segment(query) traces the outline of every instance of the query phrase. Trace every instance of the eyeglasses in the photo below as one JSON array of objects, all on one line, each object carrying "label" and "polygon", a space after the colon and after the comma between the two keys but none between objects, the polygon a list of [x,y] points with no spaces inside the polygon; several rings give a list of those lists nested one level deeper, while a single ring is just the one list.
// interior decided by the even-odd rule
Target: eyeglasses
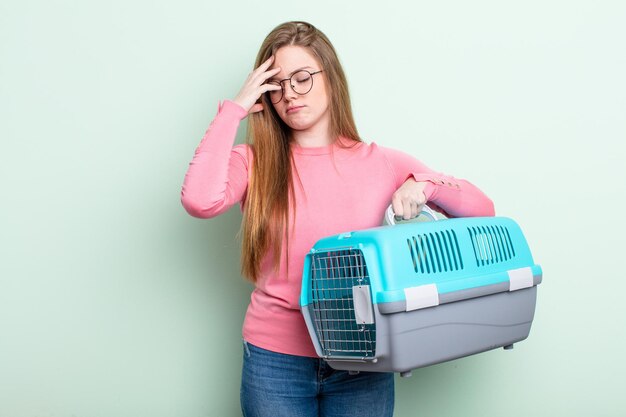
[{"label": "eyeglasses", "polygon": [[284,92],[283,82],[288,80],[293,91],[300,95],[304,95],[311,91],[313,84],[313,75],[318,74],[324,70],[320,70],[315,72],[310,72],[306,70],[299,70],[293,74],[288,78],[278,81],[277,80],[267,82],[270,84],[281,86],[281,90],[276,90],[268,91],[267,93],[272,103],[277,104],[282,99]]}]

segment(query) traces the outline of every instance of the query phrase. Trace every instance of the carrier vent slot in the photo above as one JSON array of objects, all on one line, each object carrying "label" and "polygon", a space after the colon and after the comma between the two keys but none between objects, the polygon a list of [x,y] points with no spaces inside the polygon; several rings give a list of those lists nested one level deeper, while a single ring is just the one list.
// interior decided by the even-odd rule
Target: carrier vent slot
[{"label": "carrier vent slot", "polygon": [[319,252],[312,255],[311,281],[312,299],[312,313],[316,334],[325,356],[332,357],[373,358],[375,354],[376,329],[375,324],[358,324],[355,318],[353,294],[353,286],[370,285],[369,276],[363,255],[361,250],[347,249],[327,252]]},{"label": "carrier vent slot", "polygon": [[417,235],[407,240],[409,251],[415,272],[425,274],[446,272],[460,270],[464,268],[456,235],[453,230],[444,230],[438,232],[428,233]]},{"label": "carrier vent slot", "polygon": [[507,261],[515,257],[515,252],[509,232],[506,227],[494,225],[496,226],[479,226],[467,228],[471,239],[476,260],[477,266],[484,266]]}]

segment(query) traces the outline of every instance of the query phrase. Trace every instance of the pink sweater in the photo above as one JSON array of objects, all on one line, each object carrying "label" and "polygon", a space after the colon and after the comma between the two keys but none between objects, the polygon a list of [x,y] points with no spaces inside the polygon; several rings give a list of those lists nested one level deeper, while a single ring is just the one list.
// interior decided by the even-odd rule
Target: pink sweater
[{"label": "pink sweater", "polygon": [[[381,225],[384,212],[391,201],[392,194],[411,176],[418,181],[428,182],[425,191],[429,204],[433,203],[451,216],[494,216],[494,208],[491,200],[476,187],[467,181],[433,171],[415,158],[402,152],[370,143],[361,143],[351,149],[344,149],[336,145],[321,147],[305,148],[292,144],[294,159],[303,187],[295,181],[296,205],[296,219],[290,230],[289,260],[282,252],[279,274],[272,274],[271,253],[266,254],[256,286],[252,294],[243,325],[243,337],[250,343],[272,351],[303,356],[317,357],[299,308],[300,287],[304,256],[318,239],[329,235]],[[190,215],[201,218],[211,218],[225,212],[238,202],[243,210],[250,171],[251,154],[246,145],[233,146],[240,121],[247,116],[246,110],[234,102],[227,100],[219,104],[218,112],[196,150],[184,179],[181,195],[182,204]],[[334,165],[331,156],[331,146],[334,154]],[[285,271],[289,263],[289,276]]]}]

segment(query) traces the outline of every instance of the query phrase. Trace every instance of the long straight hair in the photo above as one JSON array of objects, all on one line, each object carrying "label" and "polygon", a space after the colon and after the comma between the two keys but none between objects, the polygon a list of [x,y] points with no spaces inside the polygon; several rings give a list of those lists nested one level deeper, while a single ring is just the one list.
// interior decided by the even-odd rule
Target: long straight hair
[{"label": "long straight hair", "polygon": [[[275,273],[278,269],[284,243],[288,249],[289,241],[289,207],[295,207],[295,195],[292,178],[293,174],[292,157],[290,150],[290,129],[281,119],[265,93],[262,98],[263,111],[249,115],[246,141],[253,153],[251,174],[244,206],[244,212],[241,231],[243,235],[241,259],[241,274],[251,281],[256,283],[261,270],[261,262],[269,250],[274,255],[270,258]],[[334,48],[328,38],[319,30],[309,23],[300,21],[293,21],[281,24],[272,30],[264,40],[257,55],[254,68],[257,68],[279,49],[284,46],[300,46],[306,48],[313,55],[324,70],[321,74],[325,79],[329,96],[330,126],[330,133],[335,142],[342,137],[361,142],[354,122],[346,77]]]}]

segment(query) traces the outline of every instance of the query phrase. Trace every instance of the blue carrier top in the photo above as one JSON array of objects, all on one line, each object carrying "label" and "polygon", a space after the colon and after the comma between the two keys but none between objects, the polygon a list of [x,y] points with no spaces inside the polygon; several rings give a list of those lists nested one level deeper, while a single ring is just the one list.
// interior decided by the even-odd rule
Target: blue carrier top
[{"label": "blue carrier top", "polygon": [[424,223],[412,223],[378,227],[335,235],[319,240],[305,257],[300,304],[304,307],[326,293],[349,288],[353,291],[362,284],[368,291],[362,296],[356,293],[355,297],[377,305],[382,314],[386,314],[435,306],[441,304],[506,291],[512,291],[533,286],[541,282],[542,271],[540,266],[534,264],[531,253],[520,228],[513,220],[505,217],[474,217],[450,219]]}]

